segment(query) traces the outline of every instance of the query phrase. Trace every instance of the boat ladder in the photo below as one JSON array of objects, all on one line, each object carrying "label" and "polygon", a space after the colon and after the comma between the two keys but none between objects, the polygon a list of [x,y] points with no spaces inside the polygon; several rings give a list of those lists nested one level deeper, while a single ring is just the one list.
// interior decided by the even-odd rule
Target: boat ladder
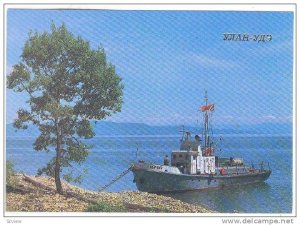
[{"label": "boat ladder", "polygon": [[128,173],[130,172],[133,166],[132,164],[131,166],[124,171],[120,174],[117,176],[107,184],[99,189],[98,191],[100,192],[104,190],[120,179]]}]

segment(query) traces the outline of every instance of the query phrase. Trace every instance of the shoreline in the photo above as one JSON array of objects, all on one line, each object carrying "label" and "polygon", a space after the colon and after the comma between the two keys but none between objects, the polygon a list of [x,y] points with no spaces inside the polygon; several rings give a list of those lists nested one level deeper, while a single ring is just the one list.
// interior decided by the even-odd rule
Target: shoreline
[{"label": "shoreline", "polygon": [[55,183],[53,178],[44,176],[31,176],[16,174],[14,176],[15,182],[15,186],[7,186],[6,191],[6,211],[13,212],[99,212],[114,212],[143,213],[147,212],[156,213],[215,213],[217,212],[203,206],[186,203],[170,197],[145,192],[135,191],[109,192],[97,192],[81,188],[62,180],[64,194],[62,195],[57,194],[55,190]]}]

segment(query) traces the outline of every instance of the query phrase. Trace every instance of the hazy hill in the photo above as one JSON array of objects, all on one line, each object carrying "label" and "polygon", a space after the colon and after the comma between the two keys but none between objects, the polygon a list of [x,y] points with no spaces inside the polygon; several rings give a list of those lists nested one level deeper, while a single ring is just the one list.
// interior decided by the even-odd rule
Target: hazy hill
[{"label": "hazy hill", "polygon": [[[176,135],[180,134],[181,126],[172,125],[170,126],[153,126],[141,123],[118,123],[105,121],[97,122],[98,123],[93,122],[94,130],[97,135]],[[243,125],[231,127],[230,125],[214,128],[214,133],[217,134],[292,134],[292,124],[286,123],[264,123],[256,125]],[[37,128],[33,126],[29,126],[27,130],[18,130],[14,128],[12,124],[6,124],[6,136],[36,136],[40,133]],[[200,133],[202,129],[197,127],[187,127],[185,128],[193,133]]]}]

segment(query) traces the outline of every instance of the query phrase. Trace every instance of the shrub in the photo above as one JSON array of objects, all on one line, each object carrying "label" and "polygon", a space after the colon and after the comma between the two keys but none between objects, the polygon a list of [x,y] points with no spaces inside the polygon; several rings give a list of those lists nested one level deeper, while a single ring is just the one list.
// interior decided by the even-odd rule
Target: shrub
[{"label": "shrub", "polygon": [[8,160],[6,162],[6,185],[13,187],[17,185],[17,180],[15,176],[14,176],[15,174],[14,165],[12,161]]},{"label": "shrub", "polygon": [[126,208],[123,206],[118,206],[112,205],[108,203],[104,202],[99,202],[95,204],[90,204],[87,209],[86,211],[89,212],[126,212]]}]

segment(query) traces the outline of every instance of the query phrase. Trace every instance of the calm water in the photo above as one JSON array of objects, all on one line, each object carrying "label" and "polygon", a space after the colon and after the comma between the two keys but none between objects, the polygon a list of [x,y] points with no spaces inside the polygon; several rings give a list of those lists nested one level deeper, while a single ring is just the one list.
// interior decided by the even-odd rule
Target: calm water
[{"label": "calm water", "polygon": [[[188,202],[196,204],[202,204],[221,212],[267,213],[292,213],[292,138],[287,136],[224,136],[217,154],[222,157],[239,157],[250,163],[252,162],[269,161],[271,165],[272,173],[269,179],[264,183],[239,187],[233,187],[221,190],[217,190],[172,194],[172,197]],[[96,137],[88,142],[94,146],[86,162],[82,165],[75,167],[74,173],[79,173],[85,169],[89,169],[83,181],[79,186],[89,189],[96,190],[107,183],[116,176],[126,169],[131,163],[137,159],[142,159],[158,163],[162,163],[163,157],[171,151],[178,148],[179,144],[179,137],[171,136],[130,136],[124,137]],[[12,160],[15,165],[15,169],[29,174],[35,174],[38,168],[43,167],[51,157],[51,153],[37,152],[33,150],[32,145],[34,138],[11,138],[7,137],[7,159]],[[132,181],[134,176],[130,173],[111,186],[107,191],[137,190],[135,185]]]}]

